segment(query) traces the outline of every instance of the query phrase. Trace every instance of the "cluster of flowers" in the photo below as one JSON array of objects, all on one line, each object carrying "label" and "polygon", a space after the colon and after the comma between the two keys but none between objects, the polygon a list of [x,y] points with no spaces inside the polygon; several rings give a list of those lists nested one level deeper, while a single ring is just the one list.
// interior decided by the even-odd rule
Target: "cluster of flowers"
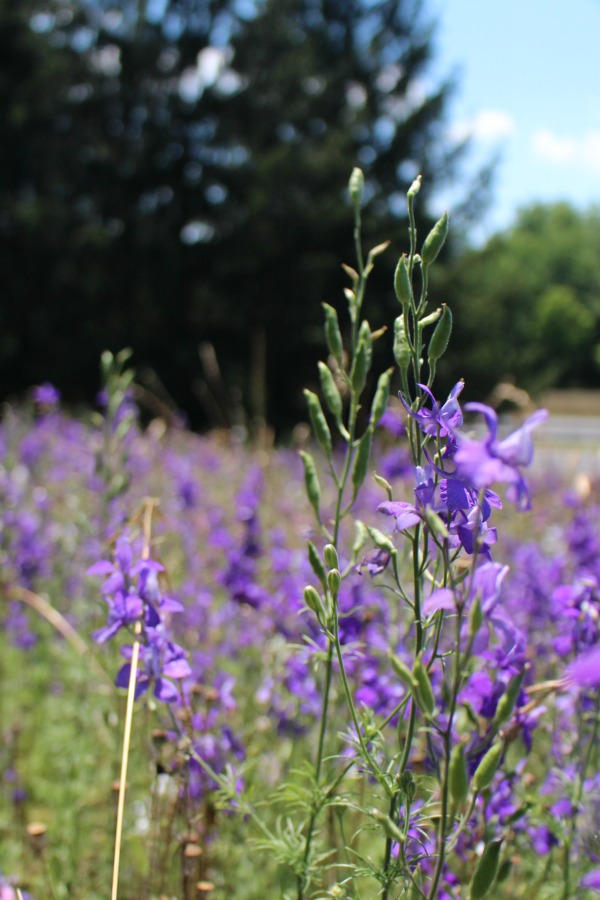
[{"label": "cluster of flowers", "polygon": [[[158,577],[164,570],[162,564],[149,558],[135,559],[130,536],[123,535],[116,539],[114,560],[104,559],[94,563],[86,573],[105,577],[101,590],[108,607],[107,624],[92,635],[98,643],[103,643],[114,637],[123,629],[131,630],[140,645],[140,665],[136,672],[136,698],[140,697],[149,687],[153,688],[154,696],[161,701],[176,702],[180,695],[172,680],[183,680],[192,674],[185,650],[170,638],[167,616],[183,610],[181,603],[163,592]],[[116,679],[117,687],[128,687],[131,665],[128,661],[120,669]],[[126,645],[120,650],[126,658],[131,658],[134,645]]]},{"label": "cluster of flowers", "polygon": [[[271,457],[268,471],[234,447],[223,448],[212,438],[134,430],[129,439],[129,487],[113,502],[111,528],[119,528],[147,492],[148,479],[160,486],[161,506],[171,534],[164,561],[177,584],[177,601],[165,590],[159,561],[140,559],[139,547],[123,533],[111,558],[99,561],[100,507],[96,458],[100,443],[98,432],[46,405],[30,423],[6,416],[0,428],[3,556],[6,578],[54,598],[76,627],[89,634],[93,604],[77,602],[90,595],[81,574],[90,568],[102,577],[108,617],[95,636],[102,642],[140,627],[143,647],[137,687],[178,708],[182,697],[196,704],[193,728],[199,754],[220,772],[228,761],[253,752],[271,727],[297,740],[312,729],[320,706],[313,658],[323,649],[322,637],[302,609],[303,586],[313,577],[297,535],[312,536],[310,512],[301,500],[301,472],[295,455],[280,450]],[[503,541],[510,570],[491,559],[494,549],[492,517],[500,502],[492,486],[504,482],[517,505],[527,507],[529,494],[522,474],[531,457],[531,432],[544,415],[539,412],[508,438],[499,437],[494,412],[471,405],[466,410],[483,414],[487,431],[478,441],[465,433],[459,401],[460,382],[444,404],[430,398],[408,415],[419,425],[428,462],[418,473],[411,503],[386,502],[381,509],[400,532],[417,524],[436,529],[436,516],[448,532],[449,546],[477,560],[474,579],[431,591],[424,604],[424,617],[470,608],[478,596],[485,616],[473,650],[479,661],[461,689],[459,704],[478,723],[464,749],[472,772],[485,749],[500,698],[508,685],[529,664],[509,727],[528,742],[542,709],[528,689],[535,683],[552,678],[598,645],[600,614],[600,538],[596,506],[566,493],[559,518],[548,509],[533,522],[543,541]],[[465,828],[456,846],[466,848],[481,835],[481,817],[522,829],[538,852],[549,852],[560,835],[558,820],[577,772],[571,769],[574,745],[596,693],[594,658],[585,669],[568,669],[579,690],[561,693],[551,736],[553,772],[539,782],[547,815],[523,816],[521,770],[496,780],[490,798],[478,805],[479,826]],[[401,655],[407,641],[395,607],[375,581],[350,572],[340,588],[340,637],[348,652],[348,672],[358,706],[375,715],[388,716],[398,704],[403,690],[384,660],[392,635],[394,651]],[[20,604],[8,612],[15,645],[29,653],[37,631],[35,620]],[[401,440],[386,458],[386,474],[397,497],[406,485],[406,456]],[[366,522],[374,522],[379,489],[366,483],[355,513]],[[212,786],[204,773],[193,769],[194,789],[201,799]],[[598,796],[593,769],[584,778],[584,799]],[[431,669],[433,687],[441,708],[440,665]],[[239,708],[250,708],[258,728],[244,727]],[[425,763],[415,757],[413,766],[434,765],[435,742]],[[587,836],[579,851],[595,863]],[[119,671],[119,684],[128,682],[128,659]],[[585,834],[592,835],[595,827],[591,813]],[[553,487],[553,500],[560,498],[561,482]],[[415,834],[415,855],[425,853]],[[235,678],[243,662],[244,679]]]}]

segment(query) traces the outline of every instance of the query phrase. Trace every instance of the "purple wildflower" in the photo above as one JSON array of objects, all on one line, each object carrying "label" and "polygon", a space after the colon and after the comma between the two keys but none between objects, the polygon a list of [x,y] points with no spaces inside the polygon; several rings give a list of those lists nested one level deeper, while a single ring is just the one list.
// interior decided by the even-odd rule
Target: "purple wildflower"
[{"label": "purple wildflower", "polygon": [[531,416],[514,432],[502,440],[498,440],[498,417],[494,410],[482,403],[471,403],[466,405],[465,410],[481,413],[485,418],[489,434],[482,442],[457,435],[458,448],[454,457],[457,477],[478,489],[489,488],[494,482],[509,483],[508,497],[517,503],[519,509],[525,510],[530,508],[529,492],[521,470],[531,463],[533,454],[532,430],[543,422],[548,415],[547,410],[538,410]]},{"label": "purple wildflower", "polygon": [[33,388],[33,401],[39,406],[46,409],[51,409],[55,407],[60,403],[61,395],[57,388],[47,381],[46,383]]},{"label": "purple wildflower", "polygon": [[407,412],[417,423],[421,431],[428,435],[453,438],[455,429],[461,425],[463,421],[462,411],[457,399],[464,387],[464,381],[460,380],[452,389],[444,404],[440,404],[426,385],[420,383],[418,387],[431,399],[431,408],[422,406],[417,411],[412,410],[404,398],[400,395],[401,400]]},{"label": "purple wildflower", "polygon": [[592,649],[581,654],[569,664],[566,670],[564,681],[565,685],[578,687],[586,689],[598,687],[600,684],[600,646],[597,646]]},{"label": "purple wildflower", "polygon": [[595,890],[600,892],[600,868],[597,868],[587,873],[580,881],[580,886],[587,889]]}]

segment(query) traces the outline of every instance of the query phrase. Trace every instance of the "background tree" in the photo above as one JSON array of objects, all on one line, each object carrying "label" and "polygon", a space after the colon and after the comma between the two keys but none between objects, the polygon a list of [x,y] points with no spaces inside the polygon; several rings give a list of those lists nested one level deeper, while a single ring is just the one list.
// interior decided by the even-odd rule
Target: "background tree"
[{"label": "background tree", "polygon": [[452,174],[461,152],[443,139],[443,117],[450,90],[448,83],[425,90],[432,53],[432,31],[418,0],[267,0],[255,3],[172,0],[146,4],[100,0],[28,0],[21,5],[0,0],[0,50],[3,54],[0,108],[8,133],[0,151],[0,198],[3,209],[0,267],[4,292],[0,369],[7,393],[44,379],[55,380],[70,397],[90,395],[96,382],[97,360],[102,349],[132,345],[138,367],[151,366],[181,404],[193,410],[192,388],[199,371],[198,343],[213,344],[227,380],[247,387],[246,402],[256,414],[287,424],[304,412],[301,390],[322,347],[320,301],[335,302],[341,291],[340,262],[352,257],[351,219],[345,200],[346,179],[354,163],[366,169],[368,204],[364,214],[368,241],[395,240],[380,282],[381,323],[391,319],[389,273],[404,242],[403,194],[418,170],[424,175],[424,203]]},{"label": "background tree", "polygon": [[513,381],[519,386],[535,393],[550,387],[600,387],[600,210],[578,211],[566,204],[532,206],[521,212],[514,227],[490,240],[484,248],[464,254],[456,263],[446,288],[449,302],[454,308],[456,326],[452,349],[444,363],[447,376],[457,365],[480,397],[491,391],[500,378]]}]

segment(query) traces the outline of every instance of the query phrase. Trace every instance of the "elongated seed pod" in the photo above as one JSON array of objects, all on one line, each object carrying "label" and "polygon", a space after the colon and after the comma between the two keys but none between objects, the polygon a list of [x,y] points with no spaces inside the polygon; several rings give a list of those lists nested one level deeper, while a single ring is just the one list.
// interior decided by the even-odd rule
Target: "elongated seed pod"
[{"label": "elongated seed pod", "polygon": [[442,314],[436,325],[428,346],[428,357],[429,361],[437,361],[443,356],[446,350],[451,336],[453,320],[450,308],[446,304],[442,304],[443,309]]},{"label": "elongated seed pod", "polygon": [[473,776],[472,782],[475,789],[481,791],[488,787],[491,783],[498,768],[503,751],[503,744],[500,740],[490,748],[481,760]]},{"label": "elongated seed pod", "polygon": [[502,840],[492,840],[486,846],[474,872],[470,888],[470,900],[481,900],[489,891],[493,885],[497,875],[498,871],[500,853],[502,844]]},{"label": "elongated seed pod", "polygon": [[463,802],[467,796],[469,788],[469,779],[464,748],[463,744],[458,744],[453,748],[450,759],[449,768],[449,786],[451,797],[457,804]]},{"label": "elongated seed pod", "polygon": [[433,263],[439,254],[446,239],[448,231],[448,217],[445,211],[443,215],[434,226],[426,238],[421,251],[421,258],[423,267],[427,268]]}]

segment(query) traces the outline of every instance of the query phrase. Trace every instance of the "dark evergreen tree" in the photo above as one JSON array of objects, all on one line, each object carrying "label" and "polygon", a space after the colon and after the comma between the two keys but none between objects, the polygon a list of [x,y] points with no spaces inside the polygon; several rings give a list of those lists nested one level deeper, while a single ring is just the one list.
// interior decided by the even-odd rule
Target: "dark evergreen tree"
[{"label": "dark evergreen tree", "polygon": [[239,383],[250,411],[289,424],[304,412],[300,388],[313,374],[316,355],[322,352],[320,301],[341,297],[340,262],[352,260],[352,223],[344,188],[352,165],[359,164],[367,176],[366,240],[394,240],[379,286],[379,325],[393,317],[389,274],[405,244],[404,193],[417,171],[423,173],[422,211],[429,195],[451,177],[462,147],[449,147],[443,133],[443,116],[450,86],[425,89],[433,52],[432,31],[418,0],[158,0],[149,2],[101,0],[27,0],[22,5],[0,0],[0,110],[8,132],[1,148],[0,197],[3,209],[0,266],[4,296],[0,364],[5,392],[50,377],[70,395],[92,392],[100,350],[132,345],[138,367],[152,366],[181,404],[192,408],[192,386],[200,371],[198,344],[212,343],[229,384]]}]

